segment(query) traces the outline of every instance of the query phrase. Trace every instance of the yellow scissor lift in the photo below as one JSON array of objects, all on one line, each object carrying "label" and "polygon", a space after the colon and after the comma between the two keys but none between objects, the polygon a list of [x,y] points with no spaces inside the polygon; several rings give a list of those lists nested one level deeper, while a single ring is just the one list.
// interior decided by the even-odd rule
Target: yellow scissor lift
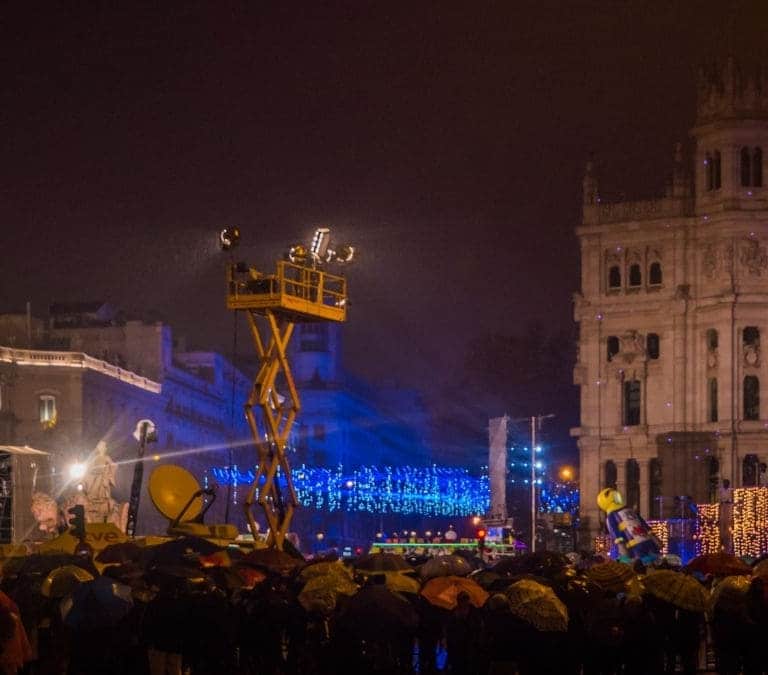
[{"label": "yellow scissor lift", "polygon": [[[300,401],[287,357],[287,349],[295,323],[330,321],[342,322],[346,320],[347,294],[346,278],[315,267],[279,260],[275,274],[264,274],[241,263],[232,263],[228,269],[227,308],[245,311],[260,365],[245,405],[245,413],[258,453],[257,471],[244,503],[245,513],[252,533],[258,532],[251,506],[257,501],[263,510],[269,527],[267,545],[281,549],[298,503],[286,450],[291,430],[300,409]],[[288,396],[278,396],[275,384],[281,372]],[[287,487],[282,491],[277,478],[278,467],[282,473]],[[266,327],[261,331],[256,316],[266,318]],[[261,411],[261,429],[253,408]]]}]

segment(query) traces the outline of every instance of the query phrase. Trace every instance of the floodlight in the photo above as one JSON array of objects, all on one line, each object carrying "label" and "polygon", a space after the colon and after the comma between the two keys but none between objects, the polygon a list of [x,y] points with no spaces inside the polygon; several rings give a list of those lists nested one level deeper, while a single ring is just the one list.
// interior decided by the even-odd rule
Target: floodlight
[{"label": "floodlight", "polygon": [[326,257],[330,240],[330,229],[326,227],[320,227],[315,230],[312,241],[310,251],[312,258],[317,261],[323,261]]},{"label": "floodlight", "polygon": [[306,263],[307,259],[307,251],[306,247],[302,244],[296,244],[291,246],[288,253],[288,257],[291,262],[297,264],[302,264]]},{"label": "floodlight", "polygon": [[69,474],[71,479],[79,480],[85,476],[87,470],[87,466],[83,463],[77,462],[70,465],[69,470]]},{"label": "floodlight", "polygon": [[219,237],[221,249],[224,251],[228,251],[234,248],[238,245],[240,238],[240,233],[239,228],[232,226],[228,226],[222,230]]},{"label": "floodlight", "polygon": [[334,260],[340,263],[347,263],[352,261],[354,257],[355,252],[355,248],[350,244],[343,244],[337,248],[334,253],[335,253]]}]

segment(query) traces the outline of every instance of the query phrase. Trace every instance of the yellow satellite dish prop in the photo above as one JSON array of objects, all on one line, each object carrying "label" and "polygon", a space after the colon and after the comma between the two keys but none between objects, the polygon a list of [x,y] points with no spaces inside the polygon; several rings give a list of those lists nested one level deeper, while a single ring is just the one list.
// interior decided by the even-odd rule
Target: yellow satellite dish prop
[{"label": "yellow satellite dish prop", "polygon": [[[200,485],[193,475],[185,469],[176,465],[162,465],[155,468],[152,472],[149,479],[148,490],[153,503],[160,513],[171,521],[177,519],[192,497],[201,490]],[[200,493],[191,503],[181,518],[181,522],[192,521],[200,515],[203,507],[203,499]]]}]

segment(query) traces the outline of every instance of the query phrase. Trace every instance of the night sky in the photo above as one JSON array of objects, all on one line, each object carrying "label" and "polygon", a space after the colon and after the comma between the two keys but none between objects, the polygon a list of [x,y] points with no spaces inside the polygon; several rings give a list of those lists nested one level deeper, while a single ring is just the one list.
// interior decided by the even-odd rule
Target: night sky
[{"label": "night sky", "polygon": [[[578,252],[574,229],[579,220],[581,180],[585,160],[593,153],[603,195],[632,198],[662,193],[676,140],[686,141],[695,111],[695,68],[705,57],[724,52],[728,21],[727,3],[703,2],[364,2],[93,2],[3,3],[0,183],[0,310],[21,309],[28,298],[39,315],[55,300],[106,299],[129,310],[165,318],[192,347],[230,350],[232,320],[224,306],[224,260],[215,239],[221,226],[237,223],[244,234],[240,257],[267,268],[295,241],[307,241],[317,223],[331,226],[335,241],[349,240],[360,248],[359,261],[350,269],[351,317],[344,329],[347,367],[364,378],[436,390],[464,363],[468,341],[487,333],[516,334],[534,323],[573,335],[571,295],[578,287]],[[740,2],[731,43],[738,48],[751,31],[765,35],[765,15]],[[576,387],[558,387],[551,399],[572,416],[559,419],[561,430],[576,423]]]}]

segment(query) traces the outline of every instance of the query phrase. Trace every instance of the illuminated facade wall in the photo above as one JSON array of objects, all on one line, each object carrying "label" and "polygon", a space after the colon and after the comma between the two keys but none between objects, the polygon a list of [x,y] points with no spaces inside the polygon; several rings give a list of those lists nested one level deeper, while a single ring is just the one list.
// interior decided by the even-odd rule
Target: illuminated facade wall
[{"label": "illuminated facade wall", "polygon": [[[172,353],[169,329],[155,324],[144,326],[132,325],[132,344],[156,345],[148,351],[148,365],[139,368],[140,348],[128,359],[117,349],[124,340],[115,338],[116,326],[81,325],[61,331],[39,332],[38,338],[45,346],[73,337],[72,330],[78,333],[78,344],[99,346],[93,350],[125,360],[122,367],[77,351],[0,348],[0,443],[27,445],[51,452],[56,475],[48,479],[49,485],[41,478],[41,489],[55,492],[63,487],[65,469],[75,460],[87,458],[99,440],[105,440],[111,459],[121,463],[135,458],[137,444],[131,435],[139,419],[150,418],[158,425],[159,441],[149,447],[148,456],[160,455],[159,461],[179,464],[190,470],[202,483],[210,478],[210,467],[228,463],[231,447],[234,461],[242,465],[253,462],[251,436],[241,412],[250,381],[217,354],[206,352]],[[163,532],[166,526],[144,490],[138,524],[139,532]],[[114,496],[118,501],[128,501],[133,465],[119,465]],[[207,521],[223,522],[227,491],[222,489]],[[141,376],[123,366],[129,361],[145,373],[161,367],[157,380]],[[233,508],[230,520],[244,526],[240,508]],[[144,486],[155,463],[151,461],[145,466]],[[0,317],[0,333],[11,324]],[[9,342],[24,344],[24,334]],[[232,397],[232,377],[236,378],[234,401]]]},{"label": "illuminated facade wall", "polygon": [[646,518],[676,518],[676,497],[695,504],[716,501],[722,478],[735,487],[759,484],[761,465],[768,460],[768,361],[762,358],[761,345],[768,335],[768,234],[768,192],[763,176],[763,153],[768,150],[767,88],[732,61],[701,73],[692,172],[679,146],[673,157],[672,178],[665,197],[655,200],[613,203],[601,198],[596,177],[589,167],[584,182],[583,223],[577,230],[581,248],[582,276],[580,292],[575,295],[575,317],[580,329],[578,360],[573,375],[581,390],[581,424],[573,433],[578,436],[581,461],[581,514],[586,542],[597,533],[601,520],[594,498],[600,488],[613,483]]}]

